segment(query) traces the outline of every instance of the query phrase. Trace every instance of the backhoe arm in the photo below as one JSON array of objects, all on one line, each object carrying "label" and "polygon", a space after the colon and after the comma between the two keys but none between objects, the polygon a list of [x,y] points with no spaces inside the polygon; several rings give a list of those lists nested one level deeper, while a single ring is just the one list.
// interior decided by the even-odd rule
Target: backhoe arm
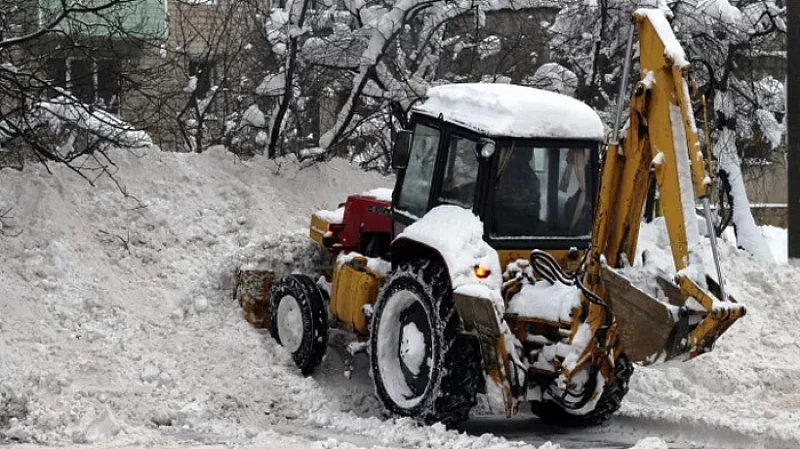
[{"label": "backhoe arm", "polygon": [[[633,18],[639,37],[641,80],[636,85],[631,99],[629,123],[622,142],[611,137],[604,160],[585,285],[609,305],[616,319],[619,337],[624,350],[640,361],[655,361],[655,355],[668,359],[686,354],[688,359],[708,350],[719,335],[745,312],[742,307],[725,297],[717,283],[706,277],[695,210],[695,199],[699,198],[707,204],[709,184],[691,105],[687,76],[690,66],[662,11],[643,9],[635,12]],[[659,189],[661,210],[666,222],[676,273],[673,279],[661,279],[659,283],[670,304],[664,303],[635,288],[611,268],[621,268],[634,260],[645,198],[652,182],[656,182]]]}]

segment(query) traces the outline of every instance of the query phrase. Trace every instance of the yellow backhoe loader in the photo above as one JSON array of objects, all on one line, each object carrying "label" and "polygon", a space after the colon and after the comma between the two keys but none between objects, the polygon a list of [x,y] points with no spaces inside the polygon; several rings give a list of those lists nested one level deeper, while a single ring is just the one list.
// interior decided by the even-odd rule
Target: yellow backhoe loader
[{"label": "yellow backhoe loader", "polygon": [[[687,360],[711,350],[714,343],[746,310],[725,292],[713,229],[707,229],[716,265],[716,281],[705,274],[695,209],[697,198],[705,205],[707,227],[712,225],[707,199],[710,181],[692,113],[690,68],[663,12],[644,8],[634,13],[616,120],[608,137],[597,114],[582,102],[557,94],[514,85],[458,84],[430,88],[427,99],[412,110],[411,130],[400,134],[393,156],[398,175],[395,188],[350,196],[339,210],[314,213],[309,234],[330,253],[331,268],[323,280],[300,274],[280,276],[266,271],[239,270],[236,294],[250,323],[268,328],[275,339],[288,349],[304,374],[312,371],[324,358],[330,329],[342,329],[354,338],[350,350],[367,350],[377,395],[390,413],[451,425],[466,419],[481,393],[492,408],[511,417],[522,401],[530,401],[532,412],[549,422],[577,426],[600,424],[620,408],[635,363],[648,364],[674,359]],[[674,274],[637,283],[636,246],[647,194],[652,182],[657,184],[674,260]],[[632,92],[628,125],[620,131],[634,36],[638,29],[641,78]]]}]

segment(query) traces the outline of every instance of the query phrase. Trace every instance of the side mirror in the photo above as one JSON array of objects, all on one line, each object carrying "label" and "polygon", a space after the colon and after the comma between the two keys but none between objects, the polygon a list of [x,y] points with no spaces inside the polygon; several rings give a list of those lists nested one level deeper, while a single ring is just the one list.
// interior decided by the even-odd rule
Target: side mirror
[{"label": "side mirror", "polygon": [[411,131],[407,130],[401,130],[397,134],[392,156],[392,169],[405,169],[407,166],[410,153],[411,144],[413,135]]},{"label": "side mirror", "polygon": [[478,159],[487,159],[491,157],[494,153],[496,149],[496,144],[494,140],[487,138],[481,138],[478,142],[476,146],[476,151]]}]

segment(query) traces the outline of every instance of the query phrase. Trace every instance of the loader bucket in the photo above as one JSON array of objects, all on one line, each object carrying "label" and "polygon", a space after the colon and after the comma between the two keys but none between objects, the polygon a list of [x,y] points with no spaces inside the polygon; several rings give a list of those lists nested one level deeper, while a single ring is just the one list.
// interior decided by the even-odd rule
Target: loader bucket
[{"label": "loader bucket", "polygon": [[[727,301],[719,300],[710,292],[701,288],[688,278],[678,278],[678,286],[670,279],[659,277],[657,281],[665,296],[664,300],[657,299],[634,286],[629,280],[612,269],[605,266],[600,271],[608,296],[608,300],[616,321],[617,333],[624,351],[631,360],[646,365],[678,358],[686,360],[711,350],[716,339],[725,332],[732,323],[745,314],[745,309],[731,298]],[[711,291],[717,291],[718,287],[711,279],[707,279]]]},{"label": "loader bucket", "polygon": [[266,270],[246,269],[239,269],[236,273],[236,287],[234,291],[234,300],[238,301],[243,310],[244,315],[246,320],[256,328],[263,328],[268,326],[269,320],[269,314],[270,292],[273,285],[278,280],[278,276],[275,272]]}]

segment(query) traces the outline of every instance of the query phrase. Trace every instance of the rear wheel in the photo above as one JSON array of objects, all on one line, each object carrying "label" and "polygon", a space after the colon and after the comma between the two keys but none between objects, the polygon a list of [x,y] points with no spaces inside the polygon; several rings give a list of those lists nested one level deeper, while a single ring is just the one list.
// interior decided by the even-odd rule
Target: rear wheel
[{"label": "rear wheel", "polygon": [[624,356],[617,358],[614,374],[614,378],[610,384],[606,385],[594,409],[586,414],[574,414],[570,413],[554,401],[531,401],[531,411],[546,423],[567,427],[587,427],[600,425],[606,423],[615,412],[619,410],[623,399],[629,388],[629,381],[634,371],[633,364]]},{"label": "rear wheel", "polygon": [[388,411],[396,415],[413,417],[426,423],[441,422],[448,425],[455,425],[468,418],[470,409],[476,404],[476,396],[482,381],[480,354],[476,344],[466,336],[459,333],[461,324],[453,304],[448,273],[440,263],[421,260],[401,264],[390,276],[378,299],[372,323],[370,346],[370,363],[377,394]]},{"label": "rear wheel", "polygon": [[270,308],[269,330],[274,339],[292,353],[295,363],[305,375],[310,374],[321,362],[326,352],[328,335],[327,308],[324,294],[316,284],[308,276],[296,274],[285,276],[278,281],[272,289],[270,299]]}]

